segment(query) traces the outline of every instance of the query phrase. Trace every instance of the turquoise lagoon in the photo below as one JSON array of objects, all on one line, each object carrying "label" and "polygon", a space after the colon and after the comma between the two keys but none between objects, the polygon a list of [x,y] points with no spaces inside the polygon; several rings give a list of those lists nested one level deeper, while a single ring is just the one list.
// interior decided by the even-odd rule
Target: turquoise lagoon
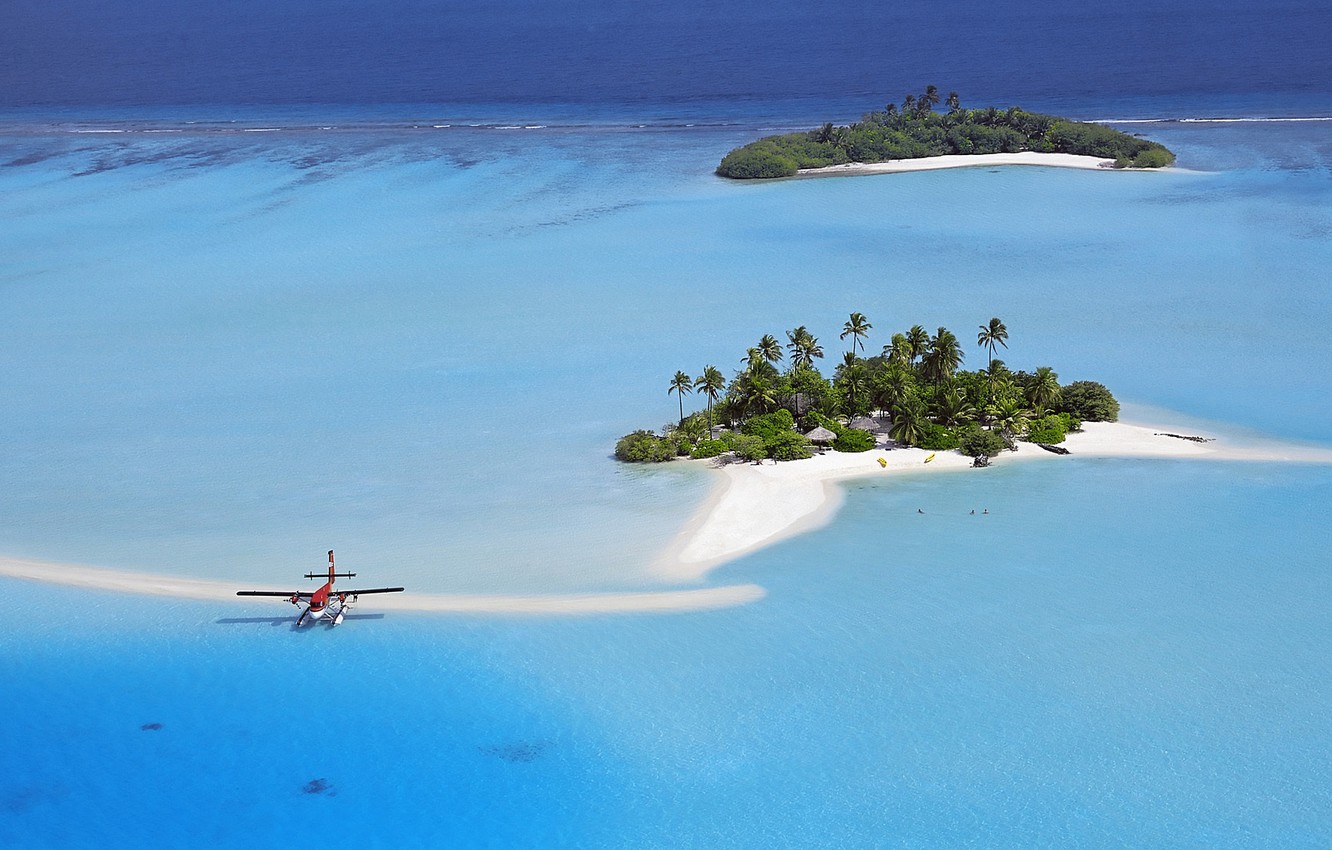
[{"label": "turquoise lagoon", "polygon": [[[430,591],[541,593],[666,588],[647,567],[703,500],[711,479],[697,467],[623,468],[608,457],[619,434],[674,419],[669,376],[713,363],[729,372],[759,335],[807,324],[834,357],[847,312],[868,313],[875,347],[909,324],[968,330],[999,314],[1011,329],[1007,363],[1105,382],[1123,399],[1238,432],[1327,444],[1332,191],[1324,123],[1155,124],[1147,131],[1179,152],[1182,172],[1136,174],[993,168],[739,186],[708,175],[721,153],[779,121],[476,117],[447,128],[443,110],[418,130],[375,117],[348,131],[277,119],[209,131],[163,117],[90,125],[14,123],[0,141],[0,314],[4,393],[0,541],[11,556],[278,583],[316,566],[327,547],[364,577]],[[705,581],[764,585],[763,601],[723,611],[562,619],[385,615],[333,631],[291,632],[281,609],[116,596],[4,581],[10,615],[0,646],[0,842],[8,846],[285,846],[316,824],[362,846],[839,847],[1316,847],[1332,843],[1330,604],[1323,532],[1332,472],[1319,466],[1076,459],[903,482],[859,480],[832,524],[725,566]]]}]

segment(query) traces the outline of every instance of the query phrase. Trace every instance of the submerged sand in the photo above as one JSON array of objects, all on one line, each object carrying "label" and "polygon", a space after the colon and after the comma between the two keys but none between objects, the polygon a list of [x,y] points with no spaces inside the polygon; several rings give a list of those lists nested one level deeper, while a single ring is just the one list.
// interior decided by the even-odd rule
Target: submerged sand
[{"label": "submerged sand", "polygon": [[[713,494],[654,565],[654,575],[667,584],[695,584],[720,565],[826,523],[843,499],[839,482],[858,477],[899,478],[908,475],[967,472],[972,460],[955,452],[933,453],[918,449],[885,447],[862,453],[828,452],[804,461],[755,464],[733,463],[719,467]],[[652,591],[564,594],[471,595],[412,592],[374,597],[373,610],[492,615],[575,615],[694,611],[746,604],[762,598],[766,591],[754,584]],[[1085,423],[1083,432],[1069,435],[1065,445],[1074,457],[1190,458],[1217,461],[1332,463],[1332,450],[1281,442],[1244,442],[1202,434],[1203,441],[1180,438],[1168,428],[1126,423]],[[254,599],[236,597],[237,583],[0,557],[0,576],[98,590],[257,606]],[[1070,459],[1021,442],[1016,452],[1004,452],[994,462],[1066,462]],[[252,588],[287,592],[293,588],[272,586]],[[277,604],[271,609],[278,615],[288,610]]]}]

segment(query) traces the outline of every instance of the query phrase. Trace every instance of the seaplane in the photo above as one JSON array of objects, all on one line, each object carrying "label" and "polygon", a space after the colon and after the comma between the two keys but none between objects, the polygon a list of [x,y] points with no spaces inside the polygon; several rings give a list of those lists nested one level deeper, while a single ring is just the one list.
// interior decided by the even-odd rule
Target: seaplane
[{"label": "seaplane", "polygon": [[[334,585],[337,578],[354,578],[356,573],[336,573],[333,550],[328,550],[327,582],[312,592],[300,592],[244,590],[236,592],[238,596],[280,597],[299,607],[304,604],[305,608],[296,621],[298,628],[308,620],[311,624],[322,619],[328,620],[330,627],[340,625],[360,595],[403,592],[404,587],[391,587],[334,591]],[[306,573],[304,578],[311,579],[324,578],[324,573]]]}]

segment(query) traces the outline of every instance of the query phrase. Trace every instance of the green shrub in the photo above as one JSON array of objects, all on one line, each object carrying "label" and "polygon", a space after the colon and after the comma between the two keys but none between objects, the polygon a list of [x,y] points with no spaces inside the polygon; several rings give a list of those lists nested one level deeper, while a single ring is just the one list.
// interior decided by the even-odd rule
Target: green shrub
[{"label": "green shrub", "polygon": [[767,457],[767,451],[763,440],[759,437],[742,435],[738,435],[735,439],[733,449],[738,459],[749,461],[758,461]]},{"label": "green shrub", "polygon": [[963,454],[973,457],[983,456],[992,457],[998,454],[1008,446],[1000,433],[982,428],[973,422],[962,429],[958,433],[958,448]]},{"label": "green shrub", "polygon": [[803,459],[811,457],[810,443],[808,439],[793,431],[785,431],[763,441],[767,454],[778,461]]},{"label": "green shrub", "polygon": [[695,445],[690,456],[697,459],[716,457],[730,450],[730,445],[726,441],[719,439],[714,440],[702,440]]},{"label": "green shrub", "polygon": [[1052,414],[1043,417],[1032,423],[1025,436],[1026,440],[1033,443],[1056,444],[1064,441],[1066,434],[1066,421],[1058,414]]},{"label": "green shrub", "polygon": [[1119,413],[1119,403],[1105,386],[1097,382],[1089,381],[1076,381],[1062,388],[1058,408],[1082,421],[1117,421]]},{"label": "green shrub", "polygon": [[794,420],[789,410],[781,409],[772,413],[754,416],[745,421],[741,429],[744,434],[758,437],[766,441],[770,440],[785,432],[794,433]]},{"label": "green shrub", "polygon": [[671,443],[675,450],[677,456],[687,457],[691,455],[695,444],[695,440],[685,434],[675,431],[663,438],[665,440]]},{"label": "green shrub", "polygon": [[739,148],[726,155],[715,172],[721,176],[736,179],[765,179],[794,176],[798,170],[797,163],[791,158],[768,148]]},{"label": "green shrub", "polygon": [[1134,168],[1157,168],[1168,167],[1174,163],[1176,157],[1169,151],[1162,147],[1153,147],[1139,153],[1131,160]]},{"label": "green shrub", "polygon": [[661,462],[670,460],[676,456],[677,448],[674,441],[659,437],[651,431],[638,430],[621,438],[617,443],[614,454],[619,460],[627,462]]},{"label": "green shrub", "polygon": [[869,451],[875,447],[877,439],[869,432],[864,430],[851,428],[845,428],[837,437],[832,446],[836,451],[849,453]]},{"label": "green shrub", "polygon": [[922,437],[917,443],[918,447],[933,451],[940,451],[958,448],[959,444],[958,436],[953,430],[938,424],[926,422],[922,427]]},{"label": "green shrub", "polygon": [[695,442],[706,437],[708,428],[706,412],[697,412],[686,417],[678,426],[673,424],[666,429],[670,435],[677,436],[682,435]]}]

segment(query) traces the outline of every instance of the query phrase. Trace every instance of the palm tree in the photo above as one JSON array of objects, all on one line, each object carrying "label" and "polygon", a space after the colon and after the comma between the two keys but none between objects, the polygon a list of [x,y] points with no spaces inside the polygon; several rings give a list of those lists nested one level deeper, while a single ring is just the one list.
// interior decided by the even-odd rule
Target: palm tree
[{"label": "palm tree", "polygon": [[1030,419],[1028,414],[1015,399],[1005,397],[987,409],[992,421],[992,427],[998,427],[1004,435],[1009,437],[1020,434],[1026,431],[1030,423]]},{"label": "palm tree", "polygon": [[812,367],[814,358],[822,358],[824,354],[822,347],[818,345],[818,340],[809,333],[805,326],[801,326],[786,333],[790,342],[788,348],[791,352],[791,362],[794,367]]},{"label": "palm tree", "polygon": [[897,365],[890,365],[888,369],[882,371],[875,376],[873,388],[875,404],[882,410],[891,410],[900,407],[910,394],[912,383],[911,378],[903,366]]},{"label": "palm tree", "polygon": [[974,420],[977,415],[977,410],[967,399],[965,389],[955,384],[949,386],[942,392],[935,394],[935,418],[938,423],[950,427],[954,427],[968,421]]},{"label": "palm tree", "polygon": [[950,91],[945,102],[951,113],[955,113],[961,109],[959,96],[956,91]]},{"label": "palm tree", "polygon": [[804,340],[810,336],[809,332],[805,326],[800,326],[786,332],[789,341],[787,348],[790,353],[793,367],[802,364],[797,360],[797,356],[801,350],[804,344]]},{"label": "palm tree", "polygon": [[687,374],[682,371],[677,371],[668,390],[668,395],[672,393],[676,393],[678,397],[680,406],[680,424],[682,427],[684,421],[683,408],[683,395],[692,392],[693,386],[692,380]]},{"label": "palm tree", "polygon": [[1049,366],[1038,367],[1026,390],[1026,396],[1035,409],[1042,411],[1059,398],[1060,392],[1057,376]]},{"label": "palm tree", "polygon": [[761,369],[762,366],[767,363],[760,348],[756,347],[750,347],[747,350],[745,361],[747,371],[753,373]]},{"label": "palm tree", "polygon": [[839,338],[844,340],[847,336],[851,336],[853,341],[851,350],[853,354],[858,346],[863,351],[864,346],[861,338],[867,336],[868,332],[872,327],[865,315],[858,312],[852,312],[849,317]]},{"label": "palm tree", "polygon": [[912,358],[910,345],[905,334],[897,333],[893,335],[891,343],[883,347],[883,356],[892,364],[905,367],[910,366]]},{"label": "palm tree", "polygon": [[777,339],[771,334],[765,334],[758,343],[758,348],[763,357],[766,361],[775,363],[779,361],[783,358],[784,354],[781,346]]},{"label": "palm tree", "polygon": [[997,345],[1001,345],[1006,348],[1006,341],[1008,334],[1005,324],[997,317],[993,317],[987,325],[981,325],[977,340],[978,346],[989,347],[989,366],[988,371],[993,374],[994,353]]},{"label": "palm tree", "polygon": [[815,141],[821,143],[827,143],[832,141],[836,129],[834,124],[830,122],[824,124],[815,135]]},{"label": "palm tree", "polygon": [[802,352],[804,356],[806,366],[813,368],[813,359],[822,359],[824,356],[824,350],[819,344],[817,338],[810,336],[806,339],[806,345]]},{"label": "palm tree", "polygon": [[764,376],[746,372],[741,374],[734,383],[732,389],[736,402],[746,416],[756,413],[765,413],[777,404],[776,393],[770,381]]},{"label": "palm tree", "polygon": [[906,115],[914,114],[916,101],[914,96],[910,94],[905,96],[902,106],[902,112]]},{"label": "palm tree", "polygon": [[927,352],[930,339],[928,334],[921,325],[915,325],[910,328],[906,335],[906,339],[911,353],[911,361],[913,365],[917,359],[922,358]]},{"label": "palm tree", "polygon": [[923,363],[927,378],[935,383],[940,383],[950,377],[964,359],[964,355],[956,337],[952,332],[941,326],[934,337],[930,341]]},{"label": "palm tree", "polygon": [[843,368],[838,380],[846,396],[846,415],[853,417],[859,412],[859,402],[868,394],[869,388],[868,378],[864,365],[853,361]]},{"label": "palm tree", "polygon": [[890,429],[890,437],[900,443],[911,445],[919,442],[923,435],[923,429],[926,419],[923,402],[915,398],[909,398],[892,411],[893,423]]},{"label": "palm tree", "polygon": [[930,113],[935,105],[940,102],[937,86],[933,85],[928,85],[925,91],[921,96],[918,102],[919,109],[922,114]]},{"label": "palm tree", "polygon": [[723,374],[714,365],[706,365],[702,375],[695,379],[693,386],[708,398],[708,417],[709,439],[712,435],[712,411],[713,405],[725,387],[726,382]]}]

